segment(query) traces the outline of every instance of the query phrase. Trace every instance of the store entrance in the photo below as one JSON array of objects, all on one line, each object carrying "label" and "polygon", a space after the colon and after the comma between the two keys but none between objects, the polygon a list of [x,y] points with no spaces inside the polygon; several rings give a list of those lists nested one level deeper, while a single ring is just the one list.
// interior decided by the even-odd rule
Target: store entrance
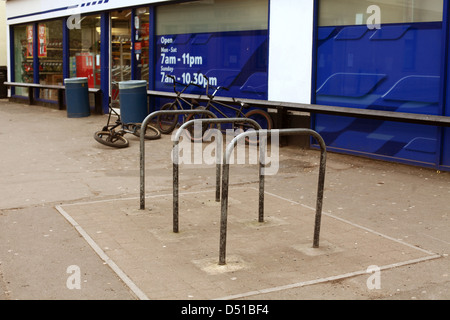
[{"label": "store entrance", "polygon": [[111,13],[111,66],[111,80],[113,84],[118,82],[131,80],[131,18],[132,14],[131,10],[119,10]]}]

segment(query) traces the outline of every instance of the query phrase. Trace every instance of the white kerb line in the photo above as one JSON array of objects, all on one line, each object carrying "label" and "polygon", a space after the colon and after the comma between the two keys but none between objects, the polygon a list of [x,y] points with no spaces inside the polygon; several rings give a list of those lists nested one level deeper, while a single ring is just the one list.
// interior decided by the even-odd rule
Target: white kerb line
[{"label": "white kerb line", "polygon": [[97,244],[84,230],[61,206],[56,206],[56,208],[60,213],[79,233],[87,242],[99,256],[117,275],[130,289],[134,293],[138,299],[143,300],[150,300],[144,292],[120,269]]}]

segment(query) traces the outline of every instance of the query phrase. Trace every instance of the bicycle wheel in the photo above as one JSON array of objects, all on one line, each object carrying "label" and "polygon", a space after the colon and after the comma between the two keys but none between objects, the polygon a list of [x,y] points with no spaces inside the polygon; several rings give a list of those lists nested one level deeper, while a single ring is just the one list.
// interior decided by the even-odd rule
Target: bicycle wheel
[{"label": "bicycle wheel", "polygon": [[[148,124],[146,129],[144,138],[148,140],[155,140],[161,138],[161,132],[156,128]],[[141,124],[136,124],[134,130],[133,135],[140,137],[141,128]]]},{"label": "bicycle wheel", "polygon": [[[205,133],[208,129],[213,128],[213,124],[202,124],[201,132],[196,132],[196,126],[194,125],[191,126],[187,129],[189,138],[193,142],[202,142]],[[189,114],[186,118],[185,122],[187,122],[191,120],[213,118],[209,115],[203,114]],[[195,110],[206,110],[206,108],[202,106],[195,108]]]},{"label": "bicycle wheel", "polygon": [[[269,114],[265,111],[258,109],[254,109],[245,114],[245,117],[251,119],[255,120],[261,127],[263,129],[271,130],[273,126],[273,123],[271,118]],[[247,125],[245,125],[244,128],[248,129],[249,127],[253,128],[253,126]]]},{"label": "bicycle wheel", "polygon": [[[162,114],[157,117],[157,127],[162,134],[168,134],[172,133],[176,126],[178,122],[178,115],[166,115]],[[167,110],[177,110],[176,104],[172,103],[167,103],[162,106],[160,110],[162,111]]]},{"label": "bicycle wheel", "polygon": [[[273,126],[273,122],[270,116],[266,111],[259,109],[254,109],[245,114],[245,117],[253,120],[257,122],[261,127],[263,129],[271,130]],[[243,124],[245,125],[240,125],[240,128],[245,131],[252,129],[257,130],[252,125],[248,124]],[[248,137],[247,136],[246,141],[250,143],[250,142],[255,141],[254,138],[250,138]],[[258,143],[259,139],[260,138],[256,138],[256,142]]]},{"label": "bicycle wheel", "polygon": [[121,148],[125,148],[129,146],[129,141],[120,134],[112,133],[110,132],[112,131],[96,131],[94,135],[94,139],[98,142],[102,144],[110,147]]}]

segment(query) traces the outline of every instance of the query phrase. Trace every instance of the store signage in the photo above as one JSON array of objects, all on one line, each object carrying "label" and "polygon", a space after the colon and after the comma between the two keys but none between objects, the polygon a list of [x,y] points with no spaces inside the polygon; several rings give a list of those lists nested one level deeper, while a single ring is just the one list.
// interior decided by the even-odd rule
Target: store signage
[{"label": "store signage", "polygon": [[205,75],[209,78],[209,85],[227,87],[229,91],[223,91],[219,94],[225,96],[242,97],[258,99],[267,99],[267,56],[268,52],[267,44],[268,38],[266,30],[244,31],[188,34],[170,35],[162,35],[157,38],[156,85],[156,90],[172,90],[172,80],[165,75],[174,75],[178,81],[185,84],[192,83],[200,87],[192,86],[188,91],[194,93],[204,93],[207,86]]},{"label": "store signage", "polygon": [[136,42],[135,45],[135,53],[141,53],[142,47],[142,43],[140,42]]},{"label": "store signage", "polygon": [[57,1],[39,0],[24,0],[20,1],[6,1],[6,15],[8,24],[26,23],[26,22],[50,19],[61,17],[66,17],[78,14],[97,12],[136,6],[147,5],[154,3],[165,2],[170,0],[100,0],[96,1],[84,0],[61,0]]},{"label": "store signage", "polygon": [[46,25],[44,24],[39,24],[38,27],[38,56],[41,57],[47,57],[47,39],[46,41],[47,36]]},{"label": "store signage", "polygon": [[26,29],[27,35],[27,58],[32,58],[33,56],[33,38],[34,40],[33,31],[33,25],[28,25]]}]

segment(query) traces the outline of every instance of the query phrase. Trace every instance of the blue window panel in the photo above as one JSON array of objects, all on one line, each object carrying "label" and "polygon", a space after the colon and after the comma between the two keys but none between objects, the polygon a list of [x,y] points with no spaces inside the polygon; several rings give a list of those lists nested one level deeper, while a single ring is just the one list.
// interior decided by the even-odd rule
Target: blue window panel
[{"label": "blue window panel", "polygon": [[337,28],[333,27],[320,27],[317,33],[318,40],[324,40],[328,38],[335,30]]},{"label": "blue window panel", "polygon": [[[342,30],[350,27],[335,27],[333,32],[325,39],[318,42],[316,104],[335,104],[349,107],[381,109],[430,114],[440,114],[439,97],[441,66],[441,48],[442,24],[433,22],[402,26],[383,26],[381,30],[368,30],[366,26],[359,26],[351,27],[365,34],[362,38],[355,40],[336,40],[338,36]],[[427,103],[428,105],[419,111],[417,107],[407,102]],[[362,105],[360,99],[371,95],[371,104]],[[374,40],[373,37],[389,27],[390,31]],[[329,96],[339,96],[330,103]],[[326,35],[331,28],[326,27]]]},{"label": "blue window panel", "polygon": [[[441,80],[442,23],[438,22],[383,25],[380,30],[370,30],[365,26],[354,26],[326,27],[318,29],[317,56],[317,86],[315,102],[320,105],[331,105],[367,109],[405,112],[434,115],[441,115],[443,107],[440,100]],[[317,114],[313,125],[324,137],[328,146],[337,150],[344,150],[354,153],[372,154],[377,157],[402,161],[435,165],[439,154],[439,129],[430,126],[338,117]]]},{"label": "blue window panel", "polygon": [[369,30],[365,25],[363,28],[360,26],[348,26],[350,27],[345,27],[341,29],[334,39],[335,41],[352,40],[358,40],[362,38],[368,31]]},{"label": "blue window panel", "polygon": [[164,75],[174,75],[179,82],[187,83],[193,81],[202,86],[202,89],[193,86],[184,92],[202,94],[206,92],[204,79],[201,75],[203,74],[212,79],[213,84],[220,86],[227,87],[230,91],[221,91],[219,95],[224,96],[257,99],[267,99],[268,93],[267,83],[268,79],[268,33],[265,29],[255,31],[242,31],[168,35],[161,35],[156,37],[156,55],[155,90],[172,91],[173,87],[171,83],[165,83]]},{"label": "blue window panel", "polygon": [[[432,126],[419,125],[386,121],[340,117],[325,115],[318,115],[315,128],[322,136],[331,150],[340,151],[348,151],[352,153],[366,155],[370,154],[383,157],[392,160],[407,160],[407,162],[425,164],[430,166],[434,166],[439,147],[437,138],[439,129]],[[334,125],[336,123],[340,124],[338,126]]]},{"label": "blue window panel", "polygon": [[399,25],[392,25],[384,26],[380,29],[376,30],[373,34],[370,39],[371,41],[384,40],[397,40],[401,39],[404,35],[411,27],[411,25],[405,25],[401,24]]},{"label": "blue window panel", "polygon": [[346,97],[362,97],[370,93],[378,84],[382,80],[387,76],[383,74],[346,73],[335,73],[327,79],[323,85],[317,90],[317,95],[339,96]]},{"label": "blue window panel", "polygon": [[424,102],[432,104],[439,102],[440,84],[440,76],[421,76],[411,75],[401,79],[384,95],[381,97],[385,100],[405,101]]}]

